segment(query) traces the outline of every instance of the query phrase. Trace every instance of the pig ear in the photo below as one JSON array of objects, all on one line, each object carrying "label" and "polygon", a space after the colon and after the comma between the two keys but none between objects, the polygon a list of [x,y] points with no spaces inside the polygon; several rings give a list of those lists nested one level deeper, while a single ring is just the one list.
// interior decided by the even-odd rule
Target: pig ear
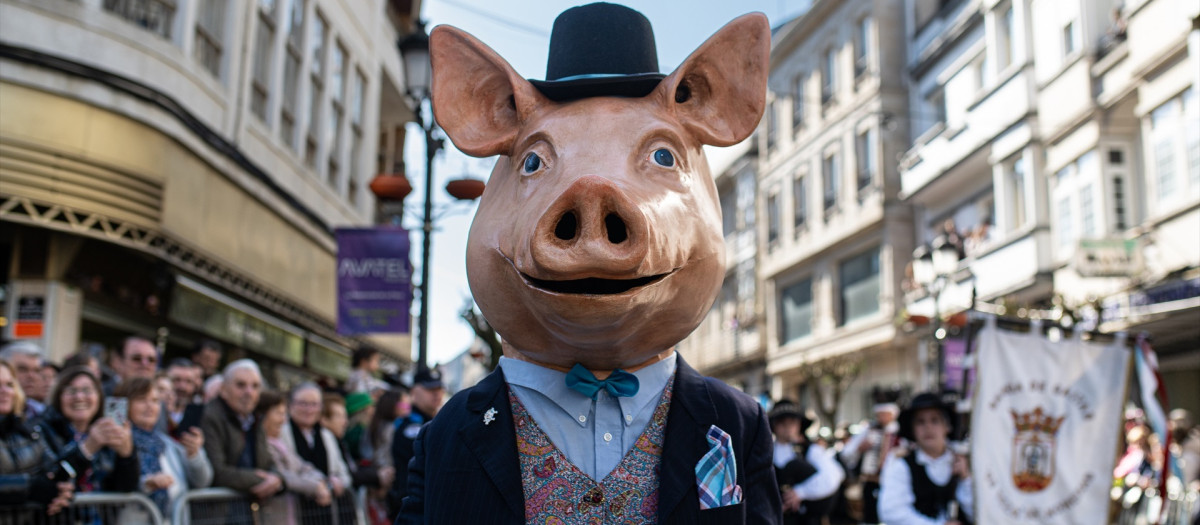
[{"label": "pig ear", "polygon": [[466,32],[451,26],[435,27],[430,36],[430,47],[432,71],[432,103],[435,119],[460,151],[472,156],[483,157],[509,153],[521,123],[547,100],[526,80],[520,77],[510,65],[493,50]]},{"label": "pig ear", "polygon": [[656,89],[656,94],[666,106],[671,107],[682,122],[702,143],[715,146],[729,146],[744,140],[756,128],[764,110],[770,56],[770,30],[767,17],[760,13],[751,13],[733,20],[712,36],[686,59],[672,74],[662,81]]}]

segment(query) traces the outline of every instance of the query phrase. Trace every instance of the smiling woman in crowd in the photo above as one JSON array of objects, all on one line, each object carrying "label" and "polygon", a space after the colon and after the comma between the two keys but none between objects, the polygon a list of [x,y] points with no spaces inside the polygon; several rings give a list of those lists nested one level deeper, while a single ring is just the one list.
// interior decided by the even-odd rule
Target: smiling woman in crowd
[{"label": "smiling woman in crowd", "polygon": [[255,412],[267,441],[270,455],[278,471],[282,476],[287,492],[267,503],[267,516],[288,516],[288,523],[297,523],[296,514],[297,503],[294,494],[311,499],[321,506],[329,506],[332,500],[332,495],[328,487],[325,476],[311,464],[301,459],[285,443],[282,430],[287,419],[287,406],[283,395],[274,391],[263,391],[261,395]]},{"label": "smiling woman in crowd", "polygon": [[213,469],[203,449],[204,436],[198,427],[193,427],[180,435],[180,441],[176,442],[163,432],[154,430],[162,409],[161,394],[154,382],[145,378],[131,378],[118,385],[114,391],[114,396],[127,398],[132,437],[140,465],[140,487],[158,506],[166,516],[171,502],[189,489],[208,487],[212,481]]},{"label": "smiling woman in crowd", "polygon": [[[39,434],[31,428],[23,418],[24,395],[15,377],[15,372],[8,363],[0,360],[0,446],[3,451],[0,455],[0,505],[19,505],[26,502],[48,505],[47,514],[56,514],[69,503],[73,495],[73,485],[68,482],[56,482],[52,474],[58,463]],[[67,463],[73,468],[86,466],[86,459],[77,450],[62,460]]]},{"label": "smiling woman in crowd", "polygon": [[38,428],[55,456],[68,455],[77,447],[88,460],[84,469],[78,469],[75,479],[75,491],[80,492],[100,491],[119,492],[130,492],[138,490],[139,468],[128,423],[120,425],[100,413],[105,400],[100,382],[86,367],[75,367],[63,371],[59,376],[51,397],[51,405]]}]

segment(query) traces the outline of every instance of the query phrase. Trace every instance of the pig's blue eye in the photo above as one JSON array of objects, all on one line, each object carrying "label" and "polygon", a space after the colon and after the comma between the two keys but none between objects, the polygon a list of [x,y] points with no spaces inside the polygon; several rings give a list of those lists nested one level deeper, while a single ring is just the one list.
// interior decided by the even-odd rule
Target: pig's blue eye
[{"label": "pig's blue eye", "polygon": [[525,173],[530,174],[538,170],[541,166],[541,158],[535,153],[530,153],[524,158],[523,167]]},{"label": "pig's blue eye", "polygon": [[675,164],[675,160],[671,152],[665,148],[656,150],[653,154],[654,161],[661,166],[666,167],[673,167]]}]

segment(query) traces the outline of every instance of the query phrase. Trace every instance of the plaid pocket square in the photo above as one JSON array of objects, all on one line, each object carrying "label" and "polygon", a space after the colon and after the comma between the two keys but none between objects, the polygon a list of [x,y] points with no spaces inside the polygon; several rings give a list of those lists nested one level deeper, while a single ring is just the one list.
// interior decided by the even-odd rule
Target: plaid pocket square
[{"label": "plaid pocket square", "polygon": [[737,477],[735,456],[730,435],[713,424],[706,435],[710,448],[695,467],[701,510],[739,504],[742,500],[742,489],[736,482]]}]

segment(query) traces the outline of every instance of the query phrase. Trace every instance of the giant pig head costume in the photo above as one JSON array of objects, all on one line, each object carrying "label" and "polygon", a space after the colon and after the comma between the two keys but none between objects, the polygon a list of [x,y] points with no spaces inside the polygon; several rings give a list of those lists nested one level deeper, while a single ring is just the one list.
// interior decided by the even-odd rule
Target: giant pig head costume
[{"label": "giant pig head costume", "polygon": [[[503,338],[507,355],[565,369],[578,363],[596,372],[634,367],[670,350],[699,324],[720,289],[724,272],[724,247],[718,198],[702,145],[730,146],[746,138],[756,127],[764,110],[770,39],[767,18],[759,13],[734,19],[700,46],[669,76],[658,74],[653,38],[617,37],[607,44],[552,44],[547,81],[527,81],[493,50],[462,30],[442,25],[432,32],[433,108],[438,123],[461,151],[479,157],[499,155],[471,228],[467,256],[469,284],[484,316]],[[561,24],[595,22],[571,19],[572,9],[557,19],[554,39],[559,38]],[[608,34],[625,30],[619,26],[604,29]]]}]

